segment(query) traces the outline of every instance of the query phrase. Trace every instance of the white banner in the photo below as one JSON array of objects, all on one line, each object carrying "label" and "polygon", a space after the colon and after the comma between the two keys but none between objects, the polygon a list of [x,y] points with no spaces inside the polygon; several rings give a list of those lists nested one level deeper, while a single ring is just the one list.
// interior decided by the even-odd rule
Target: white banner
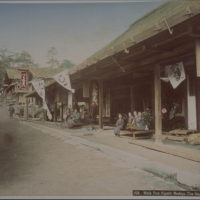
[{"label": "white banner", "polygon": [[42,81],[33,81],[31,82],[33,86],[38,94],[43,100],[43,109],[47,110],[47,115],[50,120],[52,119],[52,116],[47,105],[45,101],[45,93],[44,80],[40,80]]},{"label": "white banner", "polygon": [[75,90],[71,88],[71,85],[68,73],[69,70],[67,69],[63,71],[53,76],[53,77],[60,85],[69,90],[73,93],[75,92]]},{"label": "white banner", "polygon": [[168,82],[170,81],[171,84],[174,89],[184,80],[186,79],[183,63],[181,62],[171,65],[169,65],[165,67],[165,73],[167,77],[163,78],[161,78],[163,81]]}]

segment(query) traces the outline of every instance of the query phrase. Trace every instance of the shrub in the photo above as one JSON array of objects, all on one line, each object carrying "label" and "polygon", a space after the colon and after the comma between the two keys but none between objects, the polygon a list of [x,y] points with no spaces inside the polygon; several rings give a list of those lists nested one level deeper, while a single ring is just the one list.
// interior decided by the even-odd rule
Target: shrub
[{"label": "shrub", "polygon": [[43,109],[41,109],[37,111],[36,112],[34,115],[35,118],[38,118],[41,113],[43,113]]},{"label": "shrub", "polygon": [[20,108],[19,112],[19,116],[24,116],[24,108],[22,108],[24,107]]}]

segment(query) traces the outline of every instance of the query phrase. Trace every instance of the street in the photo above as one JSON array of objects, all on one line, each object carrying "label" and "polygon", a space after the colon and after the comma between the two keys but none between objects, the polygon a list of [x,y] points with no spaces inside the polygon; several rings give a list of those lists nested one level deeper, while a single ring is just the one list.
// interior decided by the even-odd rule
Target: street
[{"label": "street", "polygon": [[171,182],[170,182],[137,168],[130,168],[120,167],[116,160],[110,158],[94,148],[84,147],[76,141],[65,142],[69,136],[65,136],[65,140],[56,136],[56,132],[52,134],[37,129],[25,122],[20,122],[17,118],[9,119],[7,108],[1,104],[0,109],[1,116],[0,123],[0,192],[1,196],[132,196],[132,190],[185,190]]}]

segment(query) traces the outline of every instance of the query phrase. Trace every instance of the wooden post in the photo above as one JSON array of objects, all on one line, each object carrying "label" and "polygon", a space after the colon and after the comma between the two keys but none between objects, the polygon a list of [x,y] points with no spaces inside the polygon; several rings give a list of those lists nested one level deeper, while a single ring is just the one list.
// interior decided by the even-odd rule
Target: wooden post
[{"label": "wooden post", "polygon": [[200,39],[196,39],[196,46],[195,44],[196,50],[196,67],[197,77],[200,77]]},{"label": "wooden post", "polygon": [[153,116],[152,124],[154,128],[155,126],[155,100],[154,96],[155,98],[154,89],[154,85],[153,81],[151,85],[152,95],[152,100],[151,98],[152,103],[151,101],[152,107],[152,118]]},{"label": "wooden post", "polygon": [[57,102],[55,102],[54,107],[54,121],[57,122]]},{"label": "wooden post", "polygon": [[24,115],[25,121],[28,121],[28,97],[26,97],[25,102],[24,111]]},{"label": "wooden post", "polygon": [[136,108],[135,103],[135,86],[131,86],[130,88],[131,100],[131,110],[132,112],[135,111],[135,106]]},{"label": "wooden post", "polygon": [[200,78],[197,77],[196,80],[196,92],[197,90],[196,94],[197,100],[196,98],[197,113],[197,129],[199,133],[200,129]]},{"label": "wooden post", "polygon": [[61,112],[62,110],[61,115],[61,122],[63,122],[63,102],[61,102]]},{"label": "wooden post", "polygon": [[72,92],[70,91],[68,91],[68,108],[73,108],[73,101]]},{"label": "wooden post", "polygon": [[46,121],[47,121],[47,110],[44,109],[43,112],[43,120]]},{"label": "wooden post", "polygon": [[102,130],[103,130],[103,85],[102,81],[99,81],[99,129]]},{"label": "wooden post", "polygon": [[161,107],[161,87],[160,70],[160,66],[158,63],[155,67],[154,74],[154,82],[155,104],[155,143],[158,144],[162,144],[162,124]]}]

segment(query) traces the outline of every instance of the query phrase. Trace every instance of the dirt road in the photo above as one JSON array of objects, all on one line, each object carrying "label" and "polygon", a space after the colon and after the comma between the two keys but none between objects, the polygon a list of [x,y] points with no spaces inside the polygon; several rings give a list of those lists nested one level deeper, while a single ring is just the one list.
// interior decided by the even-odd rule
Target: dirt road
[{"label": "dirt road", "polygon": [[115,166],[115,161],[96,154],[96,150],[87,150],[76,148],[76,146],[65,143],[61,140],[59,138],[53,137],[38,130],[36,130],[24,123],[20,123],[18,119],[9,119],[8,116],[7,108],[0,106],[0,114],[1,112],[0,124],[0,196],[132,196],[132,190],[142,189],[145,190],[184,190],[170,182],[168,182],[151,174],[138,169],[125,169]]}]

